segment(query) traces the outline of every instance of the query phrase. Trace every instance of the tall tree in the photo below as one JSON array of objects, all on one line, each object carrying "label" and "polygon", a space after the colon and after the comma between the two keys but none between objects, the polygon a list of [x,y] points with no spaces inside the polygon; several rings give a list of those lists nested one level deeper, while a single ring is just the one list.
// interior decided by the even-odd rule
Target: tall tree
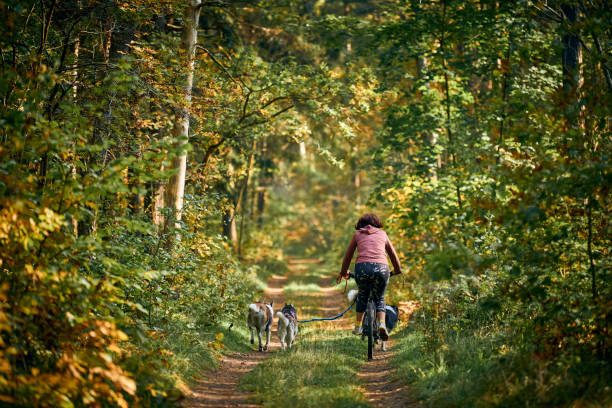
[{"label": "tall tree", "polygon": [[181,46],[179,53],[181,57],[181,62],[184,78],[182,104],[176,108],[173,131],[174,147],[177,156],[173,159],[171,168],[175,173],[171,178],[166,189],[165,205],[175,210],[173,216],[165,221],[167,227],[173,220],[180,221],[182,214],[187,166],[187,157],[186,146],[189,140],[190,112],[195,70],[195,60],[197,41],[197,34],[200,12],[202,5],[201,0],[189,0],[183,15],[183,26]]}]

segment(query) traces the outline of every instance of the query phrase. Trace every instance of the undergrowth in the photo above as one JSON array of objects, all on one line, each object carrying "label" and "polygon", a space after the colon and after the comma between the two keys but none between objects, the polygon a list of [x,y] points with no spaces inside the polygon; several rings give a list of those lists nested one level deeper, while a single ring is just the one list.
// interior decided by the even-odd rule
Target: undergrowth
[{"label": "undergrowth", "polygon": [[416,312],[407,326],[396,335],[395,353],[391,360],[399,378],[410,385],[411,394],[426,407],[501,407],[505,408],[532,407],[609,407],[612,402],[609,365],[587,352],[580,355],[566,355],[562,349],[554,355],[544,353],[526,327],[508,323],[509,317],[496,310],[491,310],[484,299],[477,303],[471,296],[458,296],[457,287],[435,285],[429,288],[415,286],[420,293],[418,297],[424,302],[423,309]]}]

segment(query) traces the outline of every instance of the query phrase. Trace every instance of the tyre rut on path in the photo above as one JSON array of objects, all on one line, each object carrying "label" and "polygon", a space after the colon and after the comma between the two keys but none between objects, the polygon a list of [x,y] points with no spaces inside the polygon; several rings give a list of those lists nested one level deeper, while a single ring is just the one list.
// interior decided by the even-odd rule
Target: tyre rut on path
[{"label": "tyre rut on path", "polygon": [[[363,385],[365,396],[369,403],[376,407],[419,407],[408,394],[406,385],[393,378],[393,370],[389,364],[389,359],[393,354],[393,341],[388,341],[386,352],[380,351],[380,345],[376,345],[373,360],[364,362],[358,375]],[[323,278],[320,285],[325,293],[324,309],[330,315],[337,314],[346,308],[348,303],[345,293],[337,289],[329,278]],[[337,328],[341,330],[349,330],[353,328],[354,313],[348,313],[341,318],[330,322]],[[400,319],[408,320],[418,304],[414,302],[403,302],[400,306]],[[363,342],[363,353],[365,361],[367,353],[367,343]]]},{"label": "tyre rut on path", "polygon": [[379,345],[377,345],[372,360],[364,363],[358,375],[364,385],[364,393],[368,401],[375,407],[418,407],[410,397],[407,390],[407,386],[399,381],[393,378],[394,371],[389,364],[389,359],[393,354],[393,342],[389,341],[387,344],[387,351],[381,351]]},{"label": "tyre rut on path", "polygon": [[[238,385],[241,377],[246,373],[252,370],[271,355],[269,351],[280,349],[277,333],[277,326],[272,323],[270,344],[267,352],[254,351],[243,353],[232,353],[221,358],[219,368],[206,373],[203,379],[199,380],[191,389],[186,399],[180,405],[185,408],[237,407],[244,408],[258,407],[258,405],[250,401],[250,394],[239,389]],[[273,300],[275,311],[284,304],[283,289],[287,276],[280,276],[274,275],[267,280],[268,285],[264,298],[266,302]],[[237,324],[246,324],[246,320],[237,322]],[[265,343],[265,335],[262,339]],[[255,341],[257,345],[257,335]]]},{"label": "tyre rut on path", "polygon": [[[241,377],[271,356],[270,352],[280,348],[275,325],[273,324],[270,344],[268,352],[253,351],[245,353],[234,353],[222,357],[219,368],[209,372],[193,386],[188,396],[180,406],[186,408],[237,407],[243,408],[260,407],[251,401],[250,394],[239,389],[238,385]],[[382,352],[378,348],[372,361],[366,362],[361,366],[359,377],[363,384],[364,394],[369,402],[376,407],[419,407],[409,396],[404,385],[393,379],[393,370],[387,362],[393,354],[391,341],[390,351]],[[333,316],[345,310],[348,304],[345,294],[341,292],[330,277],[323,277],[319,282],[321,292],[312,296],[323,298],[317,311],[323,316]],[[288,277],[275,275],[268,279],[268,287],[265,294],[266,301],[274,300],[275,310],[285,302],[282,290]],[[330,325],[339,330],[350,330],[353,326],[354,314],[348,313],[343,317],[333,321],[327,321],[319,324]],[[313,262],[313,260],[295,260],[289,263],[295,266]],[[411,311],[400,314],[401,319],[409,319]],[[367,351],[365,343],[363,344],[365,361]],[[400,306],[400,310],[407,308]],[[412,306],[407,307],[412,310]]]},{"label": "tyre rut on path", "polygon": [[[412,408],[421,407],[409,394],[407,385],[395,378],[394,373],[395,370],[390,366],[389,361],[393,354],[394,345],[392,340],[387,342],[387,351],[382,351],[380,345],[375,345],[375,349],[372,361],[366,361],[361,367],[360,373],[358,374],[364,385],[364,392],[369,402],[375,407],[408,407]],[[400,302],[399,307],[399,312],[400,321],[407,323],[413,314],[420,306],[419,302],[411,301],[409,302]]]}]

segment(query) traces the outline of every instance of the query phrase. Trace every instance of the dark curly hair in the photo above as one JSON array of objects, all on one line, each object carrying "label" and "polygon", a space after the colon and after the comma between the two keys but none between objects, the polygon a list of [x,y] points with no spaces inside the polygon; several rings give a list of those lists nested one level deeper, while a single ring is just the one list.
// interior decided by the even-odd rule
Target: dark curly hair
[{"label": "dark curly hair", "polygon": [[370,225],[377,228],[383,228],[383,225],[379,217],[372,213],[367,213],[363,215],[359,218],[359,219],[355,226],[355,229],[358,230],[368,225]]}]

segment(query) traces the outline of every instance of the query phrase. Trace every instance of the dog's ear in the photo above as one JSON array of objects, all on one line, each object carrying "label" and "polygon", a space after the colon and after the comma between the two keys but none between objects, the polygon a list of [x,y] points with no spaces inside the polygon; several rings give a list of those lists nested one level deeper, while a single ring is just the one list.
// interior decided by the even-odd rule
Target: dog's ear
[{"label": "dog's ear", "polygon": [[270,306],[273,306],[274,301],[273,298],[270,302]]}]

